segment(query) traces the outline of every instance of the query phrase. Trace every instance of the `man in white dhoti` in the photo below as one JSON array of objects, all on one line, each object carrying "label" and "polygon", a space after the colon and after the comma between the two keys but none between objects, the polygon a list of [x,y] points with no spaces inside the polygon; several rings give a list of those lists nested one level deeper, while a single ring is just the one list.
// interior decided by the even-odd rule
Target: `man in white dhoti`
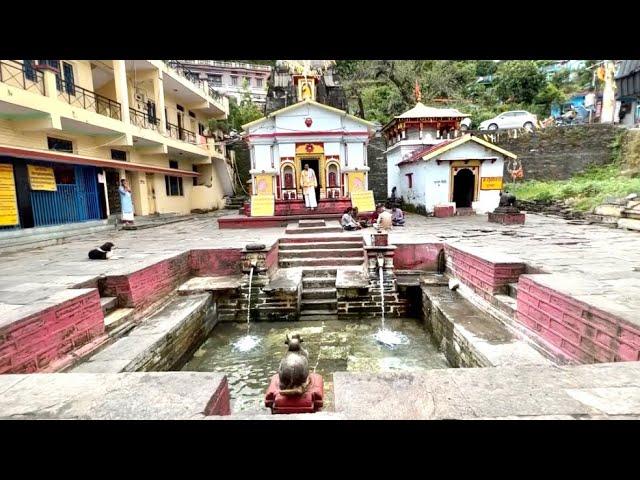
[{"label": "man in white dhoti", "polygon": [[316,176],[314,170],[310,169],[308,164],[305,164],[302,172],[301,173],[301,184],[305,201],[305,206],[313,210],[317,207],[317,203],[315,189],[317,186],[317,181]]}]

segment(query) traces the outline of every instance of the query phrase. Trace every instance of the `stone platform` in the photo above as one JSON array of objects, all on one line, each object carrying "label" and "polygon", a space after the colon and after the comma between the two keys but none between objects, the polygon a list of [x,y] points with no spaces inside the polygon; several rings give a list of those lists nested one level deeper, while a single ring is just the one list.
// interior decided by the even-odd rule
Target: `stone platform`
[{"label": "stone platform", "polygon": [[502,224],[507,225],[521,225],[525,223],[525,214],[518,212],[519,213],[511,212],[489,212],[488,215],[488,221],[490,222]]}]

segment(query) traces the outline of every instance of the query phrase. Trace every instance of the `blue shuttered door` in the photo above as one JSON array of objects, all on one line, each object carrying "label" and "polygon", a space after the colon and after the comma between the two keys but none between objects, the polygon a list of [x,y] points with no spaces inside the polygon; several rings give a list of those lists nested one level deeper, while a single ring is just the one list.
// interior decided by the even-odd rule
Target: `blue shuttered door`
[{"label": "blue shuttered door", "polygon": [[97,172],[95,167],[75,166],[74,171],[75,183],[57,184],[57,191],[53,192],[47,191],[31,191],[31,197],[35,226],[41,226],[62,224],[101,219],[101,210],[98,193]]}]

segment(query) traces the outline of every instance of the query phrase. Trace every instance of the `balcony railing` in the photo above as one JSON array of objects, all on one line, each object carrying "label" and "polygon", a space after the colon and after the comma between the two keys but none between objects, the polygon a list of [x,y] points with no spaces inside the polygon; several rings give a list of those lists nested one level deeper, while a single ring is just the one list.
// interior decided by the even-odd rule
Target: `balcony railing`
[{"label": "balcony railing", "polygon": [[223,95],[211,87],[207,81],[200,78],[198,73],[189,68],[188,65],[176,60],[164,60],[163,62],[169,67],[188,80],[206,93],[212,98],[218,101],[222,101]]},{"label": "balcony railing", "polygon": [[149,129],[157,131],[159,123],[159,118],[155,117],[151,117],[145,112],[130,108],[130,120],[132,124],[141,128]]},{"label": "balcony railing", "polygon": [[252,70],[271,71],[271,67],[267,65],[263,65],[235,62],[212,60],[179,60],[181,63],[186,64],[192,63],[193,64],[209,65],[214,67]]},{"label": "balcony railing", "polygon": [[195,133],[186,129],[173,124],[167,122],[166,127],[167,135],[171,138],[177,139],[183,141],[194,144],[196,144],[196,137]]},{"label": "balcony railing", "polygon": [[87,110],[118,120],[122,120],[121,111],[121,104],[115,101],[67,81],[63,79],[58,79],[57,86],[59,91],[58,98],[74,106]]},{"label": "balcony railing", "polygon": [[20,88],[26,91],[30,91],[44,95],[45,93],[44,77],[43,73],[35,69],[35,62],[29,66],[21,63],[10,60],[0,60],[0,82],[4,83],[8,85]]}]

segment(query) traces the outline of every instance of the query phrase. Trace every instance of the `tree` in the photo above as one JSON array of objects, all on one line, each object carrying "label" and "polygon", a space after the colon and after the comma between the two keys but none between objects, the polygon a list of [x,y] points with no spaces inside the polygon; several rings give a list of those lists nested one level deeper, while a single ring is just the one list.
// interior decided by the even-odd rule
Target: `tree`
[{"label": "tree", "polygon": [[242,87],[242,98],[239,105],[234,97],[229,97],[229,114],[226,120],[209,120],[209,127],[210,131],[221,130],[226,133],[234,130],[239,133],[242,129],[242,125],[258,119],[264,116],[260,108],[252,101],[248,83],[244,79]]},{"label": "tree", "polygon": [[521,103],[530,104],[544,86],[546,82],[545,76],[540,70],[539,66],[533,61],[508,61],[499,65],[497,70],[495,86],[497,95],[506,102],[513,103]]}]

